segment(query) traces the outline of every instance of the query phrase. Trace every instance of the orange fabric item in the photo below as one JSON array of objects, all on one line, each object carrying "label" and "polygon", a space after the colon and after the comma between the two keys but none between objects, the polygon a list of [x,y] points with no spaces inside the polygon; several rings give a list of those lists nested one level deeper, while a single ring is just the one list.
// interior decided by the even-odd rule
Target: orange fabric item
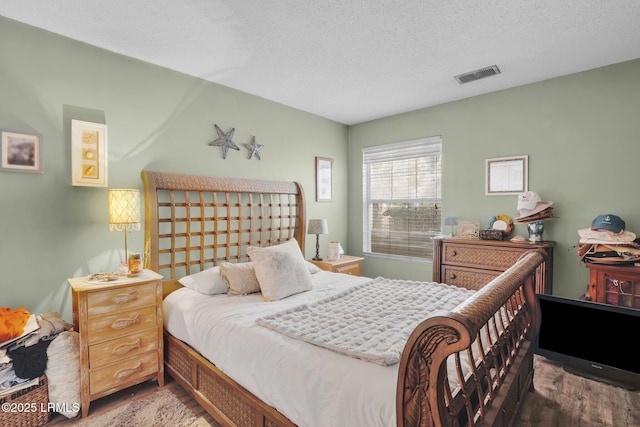
[{"label": "orange fabric item", "polygon": [[30,316],[30,312],[24,308],[21,307],[16,310],[9,308],[0,308],[0,342],[8,340],[19,336],[24,332],[24,328]]}]

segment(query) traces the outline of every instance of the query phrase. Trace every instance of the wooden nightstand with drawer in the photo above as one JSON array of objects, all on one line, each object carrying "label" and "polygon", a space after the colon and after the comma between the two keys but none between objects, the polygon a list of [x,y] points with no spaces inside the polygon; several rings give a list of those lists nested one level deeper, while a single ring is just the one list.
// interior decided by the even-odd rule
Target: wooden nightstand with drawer
[{"label": "wooden nightstand with drawer", "polygon": [[73,278],[68,279],[72,292],[73,318],[74,327],[79,333],[81,376],[82,417],[88,416],[90,402],[128,387],[157,377],[159,386],[164,386],[162,294],[161,275],[149,270],[144,270],[139,276],[107,282],[89,281],[87,277]]},{"label": "wooden nightstand with drawer", "polygon": [[349,274],[351,275],[360,276],[362,269],[362,263],[365,258],[346,255],[342,255],[339,259],[331,261],[327,260],[318,261],[314,260],[309,261],[324,270],[339,273]]}]

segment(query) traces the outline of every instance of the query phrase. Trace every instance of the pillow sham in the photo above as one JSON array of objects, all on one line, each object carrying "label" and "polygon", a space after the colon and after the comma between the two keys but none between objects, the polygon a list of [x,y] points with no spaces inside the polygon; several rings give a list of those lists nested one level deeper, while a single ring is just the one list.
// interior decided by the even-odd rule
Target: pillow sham
[{"label": "pillow sham", "polygon": [[261,288],[255,273],[253,263],[249,262],[241,263],[235,263],[225,262],[220,265],[220,272],[229,287],[228,294],[231,295],[247,295],[253,293],[260,292]]},{"label": "pillow sham", "polygon": [[316,265],[308,261],[305,261],[310,273],[312,275],[322,271],[322,269]]},{"label": "pillow sham", "polygon": [[186,287],[194,290],[203,294],[212,295],[227,293],[229,287],[220,272],[220,267],[216,266],[214,267],[208,268],[197,273],[182,277],[178,281]]},{"label": "pillow sham", "polygon": [[267,247],[247,247],[247,253],[252,261],[263,298],[267,301],[279,300],[298,293],[312,289],[312,280],[308,265],[295,239],[291,239],[283,244]]}]

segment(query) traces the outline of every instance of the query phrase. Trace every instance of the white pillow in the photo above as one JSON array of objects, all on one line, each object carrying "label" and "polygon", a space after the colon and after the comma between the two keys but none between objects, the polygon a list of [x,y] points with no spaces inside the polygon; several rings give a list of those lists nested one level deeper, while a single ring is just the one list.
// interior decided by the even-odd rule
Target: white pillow
[{"label": "white pillow", "polygon": [[252,261],[263,297],[267,301],[279,300],[294,294],[312,289],[312,280],[308,265],[295,239],[291,239],[280,245],[268,247],[247,247],[247,253]]},{"label": "white pillow", "polygon": [[311,274],[315,274],[321,271],[322,271],[322,269],[316,265],[308,261],[305,261],[310,273]]},{"label": "white pillow", "polygon": [[245,295],[253,293],[260,292],[260,285],[256,277],[253,264],[251,262],[239,263],[235,263],[225,262],[220,265],[220,272],[229,287],[228,295]]},{"label": "white pillow", "polygon": [[227,283],[220,274],[220,267],[216,266],[204,270],[194,274],[182,277],[178,281],[186,287],[194,290],[203,294],[212,295],[227,293],[228,287]]}]

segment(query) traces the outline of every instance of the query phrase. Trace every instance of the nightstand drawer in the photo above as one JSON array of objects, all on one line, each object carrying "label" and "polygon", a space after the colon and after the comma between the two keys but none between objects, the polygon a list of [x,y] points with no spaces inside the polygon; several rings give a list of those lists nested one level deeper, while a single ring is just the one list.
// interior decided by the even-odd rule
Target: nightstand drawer
[{"label": "nightstand drawer", "polygon": [[158,348],[158,332],[156,328],[141,332],[129,335],[125,337],[115,339],[89,347],[89,363],[90,369],[92,369],[118,361],[118,360],[127,358],[154,350]]},{"label": "nightstand drawer", "polygon": [[354,262],[356,263],[352,263],[338,266],[335,267],[334,271],[338,273],[348,274],[358,276],[362,275],[361,274],[361,262]]},{"label": "nightstand drawer", "polygon": [[88,320],[88,343],[91,345],[147,329],[152,328],[157,328],[157,310],[156,306],[151,306],[138,309],[120,312],[105,316],[90,317]]},{"label": "nightstand drawer", "polygon": [[145,377],[158,371],[158,358],[156,352],[150,352],[139,357],[134,357],[97,369],[90,370],[90,393],[95,394],[128,383],[133,383],[139,378]]},{"label": "nightstand drawer", "polygon": [[110,313],[116,310],[126,310],[138,307],[149,306],[155,305],[157,296],[156,293],[157,287],[155,281],[142,285],[118,287],[97,292],[92,292],[87,295],[88,311],[88,315],[91,316]]}]

